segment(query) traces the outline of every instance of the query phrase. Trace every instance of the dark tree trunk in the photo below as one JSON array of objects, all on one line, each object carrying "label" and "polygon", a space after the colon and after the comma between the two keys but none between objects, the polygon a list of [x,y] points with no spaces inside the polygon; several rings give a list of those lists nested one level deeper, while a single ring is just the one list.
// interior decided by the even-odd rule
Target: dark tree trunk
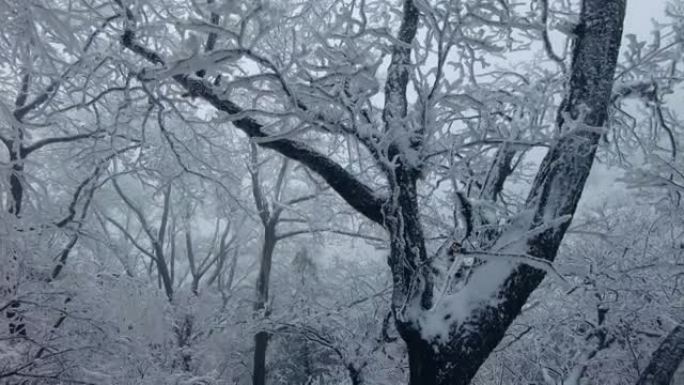
[{"label": "dark tree trunk", "polygon": [[[269,296],[269,284],[273,253],[277,242],[276,235],[275,223],[269,222],[265,226],[264,238],[261,256],[260,267],[256,287],[256,300],[254,308],[260,318],[262,312],[267,311],[266,306]],[[253,371],[252,373],[253,385],[265,385],[266,381],[266,358],[269,336],[268,332],[260,331],[254,336],[255,348],[253,360]]]},{"label": "dark tree trunk", "polygon": [[12,165],[11,171],[9,179],[10,191],[12,201],[10,205],[9,212],[15,216],[19,217],[22,207],[23,194],[24,190],[21,181],[21,177],[24,168],[22,156],[20,156],[21,150],[10,149],[8,149],[9,153],[10,162]]},{"label": "dark tree trunk", "polygon": [[253,362],[253,385],[265,385],[266,371],[266,356],[269,336],[267,332],[262,331],[255,334],[254,340],[255,342],[255,350]]},{"label": "dark tree trunk", "polygon": [[359,369],[352,364],[348,364],[346,367],[351,381],[352,385],[362,385],[363,383],[362,369]]},{"label": "dark tree trunk", "polygon": [[183,320],[181,325],[176,327],[177,344],[180,350],[181,366],[182,370],[189,372],[192,370],[192,355],[189,351],[191,344],[193,329],[193,315],[186,315]]},{"label": "dark tree trunk", "polygon": [[674,375],[678,368],[684,360],[684,325],[678,325],[668,335],[653,354],[649,363],[639,379],[636,385],[678,385],[672,383]]},{"label": "dark tree trunk", "polygon": [[[415,197],[415,178],[405,178],[397,166],[393,198],[398,207],[395,212],[385,213],[386,227],[391,234],[391,254],[389,263],[392,268],[394,288],[392,303],[398,331],[406,343],[409,353],[410,385],[467,385],[502,338],[507,328],[519,313],[529,296],[544,278],[546,272],[520,263],[503,277],[489,277],[490,261],[483,261],[471,269],[473,274],[485,272],[473,279],[495,279],[498,283],[489,300],[463,314],[445,305],[441,309],[446,309],[444,319],[436,319],[432,308],[433,302],[432,274],[425,266],[431,262],[425,258],[422,232]],[[546,229],[529,236],[526,252],[532,256],[550,261],[554,259],[569,223],[567,219],[554,226],[548,226],[548,222],[570,217],[574,214],[591,167],[600,135],[597,130],[605,125],[607,111],[620,44],[626,0],[583,0],[580,22],[577,28],[572,67],[566,95],[559,109],[558,128],[562,135],[544,158],[526,203],[526,209],[535,213],[531,221],[521,224],[530,230],[541,227]],[[434,322],[448,325],[447,331],[437,337],[425,332],[422,322]],[[567,118],[583,119],[575,124]]]},{"label": "dark tree trunk", "polygon": [[[21,175],[23,171],[23,164],[20,156],[21,150],[17,151],[10,147],[8,147],[10,162],[12,165],[9,181],[11,199],[9,213],[18,219],[21,213],[23,195],[23,186],[21,182]],[[19,336],[24,337],[27,335],[25,322],[21,313],[19,301],[12,301],[9,308],[6,312],[6,316],[9,322],[9,330],[10,336]],[[18,265],[18,257],[16,251],[12,251],[12,263]],[[10,288],[11,295],[16,295],[16,285]],[[10,281],[9,276],[6,281]],[[12,272],[12,269],[7,270]]]},{"label": "dark tree trunk", "polygon": [[429,267],[427,253],[418,204],[416,185],[417,174],[399,165],[394,174],[392,182],[396,196],[394,205],[387,208],[384,214],[385,220],[385,225],[390,237],[390,253],[388,263],[392,271],[393,281],[393,296],[392,301],[395,318],[399,323],[399,331],[404,330],[406,325],[402,325],[405,319],[403,313],[406,309],[406,299],[416,300],[424,308],[429,308],[432,300],[432,272]]},{"label": "dark tree trunk", "polygon": [[12,198],[12,203],[10,207],[10,213],[16,216],[20,215],[22,203],[23,195],[23,187],[20,180],[20,175],[24,168],[20,165],[16,164],[12,166],[12,172],[9,179],[10,185],[10,190]]},{"label": "dark tree trunk", "polygon": [[173,283],[171,280],[169,271],[164,258],[163,257],[163,253],[160,247],[157,251],[157,260],[154,262],[157,267],[158,276],[160,280],[160,284],[164,289],[164,291],[170,303],[173,301],[173,293],[174,295]]},{"label": "dark tree trunk", "polygon": [[436,375],[438,371],[436,366],[440,365],[437,361],[434,352],[428,343],[422,339],[418,334],[413,336],[405,336],[409,359],[409,384],[419,384],[432,385],[437,384],[437,380]]}]

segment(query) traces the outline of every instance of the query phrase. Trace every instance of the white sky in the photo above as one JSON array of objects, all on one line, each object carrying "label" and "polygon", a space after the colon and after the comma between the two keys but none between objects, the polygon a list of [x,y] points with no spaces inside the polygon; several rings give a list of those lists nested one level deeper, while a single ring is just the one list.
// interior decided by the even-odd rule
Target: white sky
[{"label": "white sky", "polygon": [[643,38],[648,36],[653,28],[652,19],[659,20],[663,20],[665,14],[664,12],[667,1],[665,0],[627,0],[627,11],[625,23],[625,34],[630,33],[636,34]]}]

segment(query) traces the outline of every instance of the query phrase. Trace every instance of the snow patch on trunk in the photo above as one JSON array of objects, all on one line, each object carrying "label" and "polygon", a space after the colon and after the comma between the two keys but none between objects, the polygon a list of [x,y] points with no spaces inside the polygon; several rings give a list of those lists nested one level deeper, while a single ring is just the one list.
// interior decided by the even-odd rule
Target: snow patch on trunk
[{"label": "snow patch on trunk", "polygon": [[462,325],[479,310],[485,307],[497,307],[501,299],[498,295],[501,283],[509,276],[514,265],[511,261],[502,258],[501,260],[490,261],[473,269],[467,285],[457,292],[446,295],[437,301],[431,310],[423,312],[419,320],[421,337],[427,341],[432,341],[438,343],[448,343],[449,335],[454,325]]}]

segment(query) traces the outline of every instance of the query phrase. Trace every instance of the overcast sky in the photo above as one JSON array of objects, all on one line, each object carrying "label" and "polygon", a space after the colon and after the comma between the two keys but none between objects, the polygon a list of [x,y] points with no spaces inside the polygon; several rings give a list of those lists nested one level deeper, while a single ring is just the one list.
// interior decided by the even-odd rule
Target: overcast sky
[{"label": "overcast sky", "polygon": [[659,20],[663,20],[664,16],[665,5],[667,4],[667,0],[627,0],[628,7],[626,16],[625,27],[625,33],[633,33],[645,38],[653,28],[652,19]]}]

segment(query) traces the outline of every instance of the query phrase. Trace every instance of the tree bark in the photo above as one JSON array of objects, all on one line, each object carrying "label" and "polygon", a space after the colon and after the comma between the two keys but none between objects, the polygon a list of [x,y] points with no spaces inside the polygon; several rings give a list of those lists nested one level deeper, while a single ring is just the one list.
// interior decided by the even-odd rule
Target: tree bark
[{"label": "tree bark", "polygon": [[9,213],[19,218],[22,209],[23,191],[23,187],[20,179],[23,172],[23,160],[16,156],[15,151],[10,151],[10,161],[12,164],[11,173],[9,178],[10,192],[12,200],[9,210]]},{"label": "tree bark", "polygon": [[[573,54],[572,68],[567,92],[559,111],[557,122],[561,136],[544,158],[527,200],[525,209],[534,215],[522,224],[533,234],[527,236],[526,247],[528,255],[550,261],[554,259],[569,223],[566,219],[555,226],[547,226],[549,222],[573,216],[592,165],[601,130],[605,124],[622,32],[626,0],[583,0],[582,7]],[[491,302],[482,303],[449,325],[447,340],[424,336],[422,325],[425,315],[430,316],[432,299],[429,278],[421,285],[422,273],[417,265],[408,267],[416,269],[411,278],[394,279],[394,285],[403,285],[403,298],[392,299],[398,329],[409,350],[410,385],[468,385],[492,351],[502,339],[507,328],[519,313],[528,297],[544,278],[545,272],[527,265],[511,263],[511,270],[492,293]],[[392,250],[412,242],[410,228],[402,238],[392,239]],[[473,267],[473,275],[488,271],[489,260]],[[521,223],[513,223],[508,230],[513,234],[518,234]],[[457,310],[450,310],[441,322],[459,315]],[[405,307],[418,314],[412,318],[406,315]],[[389,264],[406,264],[393,257]],[[479,276],[479,280],[500,279],[487,276]],[[417,293],[421,291],[420,302],[416,301]],[[405,202],[400,201],[401,208],[405,210]]]},{"label": "tree bark", "polygon": [[363,383],[363,378],[362,371],[351,364],[346,365],[346,366],[349,376],[352,385],[362,385]]},{"label": "tree bark", "polygon": [[177,340],[177,344],[180,350],[181,366],[182,370],[189,372],[192,370],[192,355],[189,350],[190,349],[193,331],[194,320],[192,315],[188,314],[184,316],[181,326],[176,326],[175,329]]},{"label": "tree bark", "polygon": [[[16,218],[20,218],[24,190],[21,180],[23,172],[23,159],[21,159],[21,149],[17,150],[13,147],[15,142],[11,142],[7,148],[11,165],[11,170],[9,178],[10,193],[11,199],[9,213]],[[13,300],[5,315],[9,322],[9,332],[10,336],[18,336],[27,337],[26,325],[20,309],[20,301]],[[11,254],[12,264],[17,266],[19,262],[16,250],[12,250]],[[10,289],[11,295],[16,295],[17,288],[15,283]],[[9,276],[7,281],[10,281]]]},{"label": "tree bark", "polygon": [[673,377],[678,368],[684,360],[684,326],[680,324],[674,328],[662,342],[655,352],[654,352],[648,365],[639,378],[637,385],[673,385]]},{"label": "tree bark", "polygon": [[[256,285],[256,301],[254,307],[255,311],[260,318],[262,312],[267,311],[266,306],[269,296],[269,284],[273,253],[277,242],[275,223],[269,222],[265,227],[259,272]],[[254,340],[255,342],[255,348],[253,360],[253,371],[252,373],[253,385],[266,385],[266,357],[269,337],[269,333],[265,331],[260,331],[255,334]]]},{"label": "tree bark", "polygon": [[260,331],[254,335],[255,349],[253,361],[253,385],[265,385],[266,381],[266,357],[269,335],[266,331]]}]

